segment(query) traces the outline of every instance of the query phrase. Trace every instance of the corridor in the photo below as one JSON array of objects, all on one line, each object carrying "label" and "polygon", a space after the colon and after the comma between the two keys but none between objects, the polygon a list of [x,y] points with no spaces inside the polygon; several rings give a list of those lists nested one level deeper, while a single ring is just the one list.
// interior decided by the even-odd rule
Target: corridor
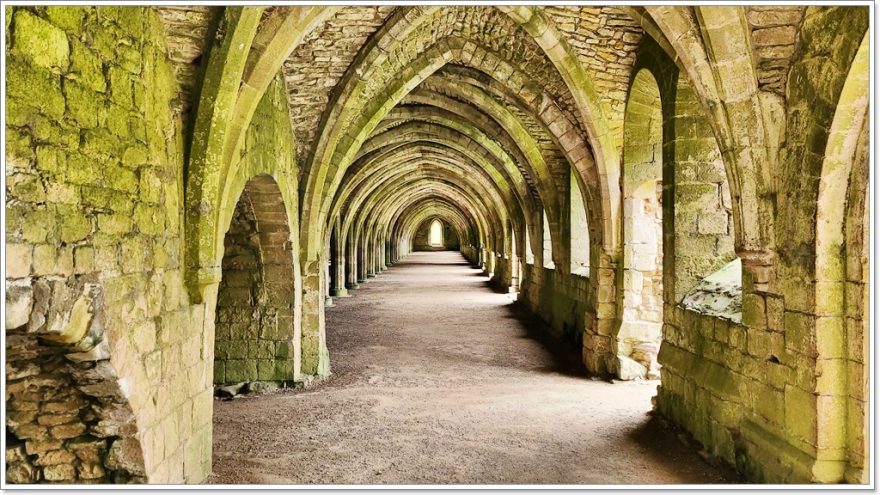
[{"label": "corridor", "polygon": [[[207,5],[16,5],[6,6],[4,75],[5,479],[8,484],[405,483],[805,483],[872,485],[874,480],[871,228],[871,10],[868,5],[543,5]],[[238,394],[238,390],[273,390],[293,383],[284,393]]]},{"label": "corridor", "polygon": [[332,377],[309,389],[214,402],[214,469],[209,483],[328,484],[594,484],[719,483],[734,481],[729,474],[711,467],[681,441],[676,432],[656,424],[648,413],[657,382],[610,383],[587,378],[574,351],[544,337],[536,322],[513,308],[514,295],[494,293],[480,270],[471,267],[458,252],[416,252],[362,286],[353,297],[336,299],[336,306],[327,310],[328,345],[333,359]]}]

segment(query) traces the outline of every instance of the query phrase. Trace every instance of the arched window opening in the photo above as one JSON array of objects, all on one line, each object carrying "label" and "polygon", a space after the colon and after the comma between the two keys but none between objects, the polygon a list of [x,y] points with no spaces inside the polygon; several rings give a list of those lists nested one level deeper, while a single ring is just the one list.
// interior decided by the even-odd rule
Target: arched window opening
[{"label": "arched window opening", "polygon": [[663,213],[662,206],[663,178],[662,150],[663,140],[663,120],[659,86],[650,71],[643,69],[635,76],[625,114],[623,179],[624,255],[622,326],[618,338],[622,355],[631,355],[633,348],[659,345],[663,312]]},{"label": "arched window opening", "polygon": [[672,285],[669,295],[675,303],[697,313],[723,318],[738,323],[742,320],[742,274],[741,265],[734,250],[734,228],[731,192],[723,160],[704,110],[687,78],[680,75],[677,82],[674,112],[669,118],[675,134],[664,141],[664,162],[668,159],[672,167],[665,167],[664,190],[672,193],[669,205],[664,201],[664,234],[671,243],[664,247],[673,257],[673,267],[664,285]]},{"label": "arched window opening", "polygon": [[584,205],[583,198],[574,170],[570,170],[570,235],[571,273],[584,276],[589,276],[589,259],[590,255],[589,236],[587,216],[587,212]]},{"label": "arched window opening", "polygon": [[546,212],[546,210],[543,210],[542,224],[543,230],[543,267],[549,269],[555,269],[555,264],[553,260],[552,245],[552,241],[550,231],[550,226]]},{"label": "arched window opening", "polygon": [[444,246],[443,237],[443,226],[439,220],[435,219],[430,225],[429,242],[430,246],[436,248],[440,248]]},{"label": "arched window opening", "polygon": [[524,237],[525,243],[525,263],[528,265],[534,265],[534,254],[532,249],[530,236],[528,227],[527,225],[524,231],[525,233]]}]

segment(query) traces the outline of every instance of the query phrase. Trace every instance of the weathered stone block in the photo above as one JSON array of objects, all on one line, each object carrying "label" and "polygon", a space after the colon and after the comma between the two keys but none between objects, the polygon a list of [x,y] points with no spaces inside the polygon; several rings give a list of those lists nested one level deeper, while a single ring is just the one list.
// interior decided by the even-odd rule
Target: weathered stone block
[{"label": "weathered stone block", "polygon": [[748,353],[760,359],[764,359],[770,356],[771,352],[771,340],[769,332],[760,328],[748,328],[747,333],[747,345]]},{"label": "weathered stone block", "polygon": [[73,79],[91,90],[103,93],[106,89],[107,84],[104,76],[102,63],[98,56],[84,44],[77,40],[73,40],[72,47],[70,72],[66,77],[69,79]]},{"label": "weathered stone block", "polygon": [[88,7],[83,7],[68,5],[63,6],[47,6],[45,9],[45,14],[48,20],[53,24],[65,30],[74,32],[78,34],[83,30],[86,12],[92,8]]},{"label": "weathered stone block", "polygon": [[79,477],[84,480],[98,480],[104,477],[105,473],[103,467],[99,464],[88,464],[82,463],[78,469]]},{"label": "weathered stone block", "polygon": [[76,459],[75,455],[65,450],[51,450],[53,451],[42,452],[38,453],[37,459],[34,461],[34,465],[41,466],[46,466],[69,465]]},{"label": "weathered stone block", "polygon": [[63,71],[67,69],[69,62],[69,46],[66,34],[55,26],[25,10],[18,10],[14,16],[15,28],[13,32],[12,53],[24,59],[37,66],[59,71]]},{"label": "weathered stone block", "polygon": [[785,415],[785,429],[797,438],[808,441],[815,441],[816,425],[816,396],[811,393],[794,386],[788,385],[784,389]]},{"label": "weathered stone block", "polygon": [[237,359],[233,360],[227,360],[225,364],[226,374],[226,381],[230,383],[253,380],[258,376],[256,361]]},{"label": "weathered stone block", "polygon": [[137,476],[145,476],[142,449],[140,443],[134,438],[128,438],[121,438],[114,441],[109,450],[105,463],[108,468],[114,470],[122,470]]},{"label": "weathered stone block", "polygon": [[102,462],[102,457],[107,448],[106,441],[101,439],[97,439],[86,437],[82,437],[68,442],[67,446],[76,456],[80,460],[84,463],[91,463],[93,464]]},{"label": "weathered stone block", "polygon": [[71,481],[75,479],[76,473],[74,466],[70,465],[58,464],[60,465],[53,465],[45,467],[42,471],[44,478],[48,481]]},{"label": "weathered stone block", "polygon": [[29,463],[22,462],[10,463],[7,460],[8,464],[6,470],[6,479],[8,483],[19,484],[30,484],[38,481],[38,471]]},{"label": "weathered stone block", "polygon": [[87,129],[96,127],[99,123],[100,112],[97,107],[102,104],[103,98],[100,94],[72,80],[66,80],[64,84],[64,93],[68,110],[68,115],[75,120],[78,125]]},{"label": "weathered stone block", "polygon": [[59,439],[65,439],[74,438],[80,435],[85,431],[86,427],[83,423],[73,423],[62,425],[54,426],[50,428],[50,433],[52,437]]}]

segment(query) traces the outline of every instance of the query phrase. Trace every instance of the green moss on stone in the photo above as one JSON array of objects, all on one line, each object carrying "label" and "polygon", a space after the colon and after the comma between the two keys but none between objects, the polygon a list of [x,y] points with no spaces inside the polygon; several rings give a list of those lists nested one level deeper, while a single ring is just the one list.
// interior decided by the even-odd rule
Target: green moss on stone
[{"label": "green moss on stone", "polygon": [[[68,167],[66,173],[67,181],[74,184],[86,185],[98,183],[102,176],[102,167],[100,163],[79,153],[75,153],[68,156]],[[102,206],[98,202],[95,206]]]},{"label": "green moss on stone", "polygon": [[[45,115],[57,119],[61,118],[65,109],[65,100],[62,94],[60,77],[42,68],[28,66],[13,58],[7,60],[6,86],[7,90],[7,98],[19,98],[27,102]],[[41,95],[35,99],[34,95]]]},{"label": "green moss on stone", "polygon": [[89,7],[66,6],[47,6],[44,11],[47,19],[57,26],[71,33],[80,33],[82,29],[87,12],[92,9]]},{"label": "green moss on stone", "polygon": [[82,152],[91,157],[105,159],[114,158],[119,155],[121,143],[117,137],[112,135],[108,130],[101,128],[96,129],[91,129],[83,132]]},{"label": "green moss on stone", "polygon": [[58,206],[56,209],[58,216],[58,222],[60,229],[59,233],[61,241],[68,243],[76,242],[84,239],[89,236],[92,230],[92,223],[88,216],[79,208],[67,206]]},{"label": "green moss on stone", "polygon": [[81,42],[74,40],[72,44],[70,74],[66,75],[70,79],[75,79],[83,85],[95,91],[104,92],[107,86],[101,61],[98,56]]},{"label": "green moss on stone", "polygon": [[25,213],[22,229],[22,239],[27,242],[32,243],[41,243],[53,240],[55,229],[55,215],[54,208],[45,207],[41,207]]},{"label": "green moss on stone", "polygon": [[122,158],[122,164],[133,169],[145,164],[148,162],[148,151],[146,147],[141,145],[135,145],[127,148],[124,152]]},{"label": "green moss on stone", "polygon": [[132,108],[132,83],[131,76],[122,69],[115,67],[111,67],[108,72],[110,83],[111,99],[115,102],[127,108]]},{"label": "green moss on stone", "polygon": [[288,360],[274,360],[274,375],[272,379],[274,381],[288,381],[293,379],[293,363]]},{"label": "green moss on stone", "polygon": [[64,92],[67,100],[68,110],[68,115],[78,124],[83,128],[95,128],[98,124],[98,119],[99,115],[98,108],[103,105],[103,97],[99,94],[71,80],[67,80],[64,84]]},{"label": "green moss on stone", "polygon": [[128,111],[122,107],[110,104],[108,109],[107,116],[107,120],[106,124],[111,133],[122,138],[127,138],[129,135],[129,118]]},{"label": "green moss on stone", "polygon": [[139,181],[137,175],[129,169],[115,165],[107,165],[104,171],[104,175],[107,186],[113,189],[129,193],[133,193],[137,191]]},{"label": "green moss on stone", "polygon": [[31,136],[15,128],[7,128],[6,135],[6,144],[5,155],[8,160],[30,160],[35,157],[32,142]]},{"label": "green moss on stone", "polygon": [[14,16],[14,29],[12,53],[26,60],[33,65],[55,70],[65,71],[69,64],[69,46],[66,34],[60,29],[43,19],[36,16],[25,10],[18,10]]}]

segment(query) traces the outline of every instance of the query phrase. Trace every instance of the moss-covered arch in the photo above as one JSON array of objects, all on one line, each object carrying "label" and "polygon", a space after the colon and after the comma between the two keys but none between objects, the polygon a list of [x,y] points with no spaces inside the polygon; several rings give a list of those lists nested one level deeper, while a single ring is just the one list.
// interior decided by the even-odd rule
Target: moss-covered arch
[{"label": "moss-covered arch", "polygon": [[[624,127],[622,187],[623,205],[622,245],[623,253],[620,279],[623,290],[618,292],[620,327],[613,342],[613,349],[619,359],[631,359],[634,347],[660,346],[663,317],[663,209],[661,201],[663,182],[663,115],[660,88],[650,69],[641,67],[631,80],[624,116]],[[652,356],[648,368],[655,364]]]},{"label": "moss-covered arch", "polygon": [[409,150],[408,144],[417,143],[431,144],[440,153],[448,155],[450,159],[460,162],[466,166],[474,165],[494,183],[499,187],[500,193],[505,199],[512,200],[511,192],[516,195],[516,203],[526,208],[531,206],[527,192],[521,187],[516,187],[509,174],[517,173],[511,157],[495,146],[484,147],[483,145],[491,142],[489,137],[481,134],[474,135],[481,141],[444,126],[419,122],[407,122],[370,140],[366,152],[379,151],[370,159],[370,163],[383,162]]},{"label": "moss-covered arch", "polygon": [[218,291],[214,343],[214,384],[221,385],[253,381],[291,382],[299,376],[299,347],[298,316],[295,310],[296,281],[294,252],[292,248],[292,235],[281,190],[273,178],[267,175],[256,175],[247,181],[236,204],[234,218],[225,235],[222,263],[223,274]]},{"label": "moss-covered arch", "polygon": [[[864,437],[866,415],[858,410],[858,404],[848,399],[851,380],[861,380],[860,371],[852,363],[862,362],[865,342],[857,337],[862,332],[847,330],[847,315],[852,315],[850,307],[862,309],[862,320],[867,320],[867,312],[862,303],[863,294],[847,290],[849,257],[860,259],[863,253],[849,248],[848,243],[853,241],[846,228],[853,223],[847,220],[852,215],[861,220],[865,215],[853,207],[853,203],[862,203],[867,191],[866,171],[857,166],[868,161],[857,154],[866,152],[869,93],[869,38],[866,32],[850,66],[838,99],[828,135],[818,189],[816,238],[815,299],[816,303],[817,395],[817,415],[821,418],[833,416],[835,424],[843,417],[854,415],[843,430],[827,421],[819,421],[817,463],[824,463],[822,474],[836,480],[863,475],[846,472],[865,468],[862,460],[852,465],[847,452],[859,437]],[[838,379],[820,379],[824,376],[834,376]]]},{"label": "moss-covered arch", "polygon": [[194,300],[201,300],[203,289],[219,280],[219,265],[217,237],[222,232],[220,219],[221,201],[235,195],[228,178],[235,175],[235,156],[242,150],[253,116],[285,59],[306,34],[334,12],[336,8],[300,7],[273,10],[268,16],[263,16],[264,7],[224,7],[220,29],[210,51],[201,85],[200,98],[191,139],[185,188],[187,239],[185,250],[188,286]]},{"label": "moss-covered arch", "polygon": [[415,201],[407,207],[396,211],[390,218],[386,235],[388,239],[395,243],[400,244],[407,250],[415,228],[427,218],[432,215],[440,215],[455,228],[463,249],[470,247],[476,249],[482,242],[482,232],[479,224],[457,205],[442,197],[432,196]]},{"label": "moss-covered arch", "polygon": [[[385,92],[386,98],[377,100],[373,104],[372,109],[357,114],[362,116],[347,128],[359,130],[355,134],[343,140],[352,144],[346,147],[347,150],[357,149],[360,145],[373,130],[384,115],[392,107],[399,103],[404,96],[431,74],[451,60],[456,59],[462,59],[464,63],[472,62],[472,58],[469,54],[463,57],[454,53],[464,48],[479,49],[475,44],[466,41],[452,38],[448,38],[439,41],[426,50],[410,65],[403,72],[403,77],[399,77],[397,81],[388,83]],[[313,167],[334,169],[339,170],[339,166],[334,165],[317,157],[322,156],[329,158],[328,151],[323,151],[316,155],[317,162],[313,163]],[[353,152],[349,151],[339,155],[337,160],[343,171],[351,159],[348,155]],[[329,186],[333,192],[339,179],[331,179]],[[569,137],[577,139],[577,132],[571,132]],[[518,73],[519,80],[525,80],[524,75]],[[486,66],[486,70],[491,73],[491,66]],[[484,57],[491,57],[491,53],[486,53]],[[484,58],[478,64],[485,64]],[[312,188],[312,182],[307,187]],[[340,172],[335,172],[336,177]],[[317,171],[312,169],[313,174]],[[318,190],[314,189],[313,194]]]},{"label": "moss-covered arch", "polygon": [[[380,207],[387,201],[403,193],[395,192],[394,188],[414,180],[418,177],[442,177],[450,181],[460,181],[465,175],[461,169],[448,164],[433,162],[427,162],[415,161],[390,171],[377,182],[376,188],[370,191],[364,191],[363,195],[351,199],[352,210],[359,213],[354,216],[349,216],[343,224],[343,229],[347,229],[351,226],[357,226],[358,220],[363,221],[365,216],[375,207]],[[505,219],[508,215],[506,203],[499,197],[497,191],[486,181],[475,181],[466,186],[466,190],[474,192],[476,198],[482,198],[489,201],[488,209],[496,212]]]},{"label": "moss-covered arch", "polygon": [[707,122],[715,136],[724,161],[733,203],[736,250],[757,285],[766,290],[772,278],[772,249],[775,241],[772,196],[775,189],[770,175],[779,143],[779,101],[759,94],[750,38],[744,11],[741,6],[684,9],[651,6],[635,10],[634,15],[648,33],[687,78],[708,117]]}]

